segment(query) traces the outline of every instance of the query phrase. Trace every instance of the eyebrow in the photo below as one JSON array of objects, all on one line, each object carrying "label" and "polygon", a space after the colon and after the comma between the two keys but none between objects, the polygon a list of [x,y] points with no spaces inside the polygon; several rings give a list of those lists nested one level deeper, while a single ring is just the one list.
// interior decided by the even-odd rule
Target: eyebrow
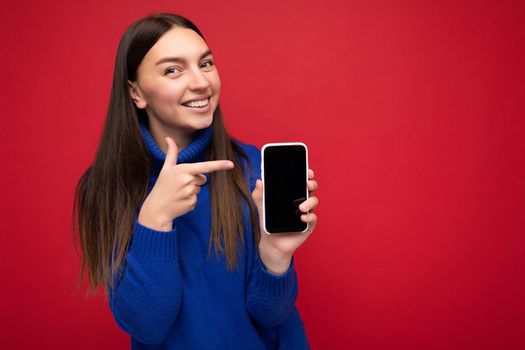
[{"label": "eyebrow", "polygon": [[[158,65],[167,62],[185,62],[185,60],[184,58],[176,57],[165,57],[161,59],[155,64]],[[208,50],[203,53],[200,57],[199,60],[213,53],[212,52],[209,48]]]}]

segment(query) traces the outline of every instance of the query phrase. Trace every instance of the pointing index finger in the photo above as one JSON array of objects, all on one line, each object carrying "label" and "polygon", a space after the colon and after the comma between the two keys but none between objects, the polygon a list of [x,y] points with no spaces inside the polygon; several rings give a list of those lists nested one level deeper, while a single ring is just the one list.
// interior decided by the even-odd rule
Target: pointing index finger
[{"label": "pointing index finger", "polygon": [[228,160],[218,160],[216,161],[208,161],[188,164],[189,168],[189,173],[193,175],[203,174],[221,170],[228,170],[233,168],[234,166],[233,162]]}]

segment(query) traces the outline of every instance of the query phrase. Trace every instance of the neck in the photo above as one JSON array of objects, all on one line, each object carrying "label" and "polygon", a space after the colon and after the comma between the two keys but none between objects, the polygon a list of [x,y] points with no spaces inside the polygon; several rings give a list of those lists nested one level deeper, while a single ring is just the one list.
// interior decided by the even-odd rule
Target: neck
[{"label": "neck", "polygon": [[[212,125],[204,129],[196,131],[193,138],[191,140],[184,148],[185,149],[179,151],[177,159],[177,164],[184,163],[190,163],[204,161],[206,148],[209,144],[212,138]],[[153,171],[158,174],[164,163],[165,162],[166,152],[160,149],[159,145],[148,129],[148,121],[141,120],[139,124],[140,129],[152,158],[153,164]]]},{"label": "neck", "polygon": [[177,129],[169,126],[162,123],[157,119],[153,118],[149,118],[149,130],[155,142],[161,150],[166,154],[168,150],[168,146],[165,140],[166,137],[170,136],[177,145],[179,152],[188,146],[191,142],[195,135],[195,131],[186,131],[181,129]]}]

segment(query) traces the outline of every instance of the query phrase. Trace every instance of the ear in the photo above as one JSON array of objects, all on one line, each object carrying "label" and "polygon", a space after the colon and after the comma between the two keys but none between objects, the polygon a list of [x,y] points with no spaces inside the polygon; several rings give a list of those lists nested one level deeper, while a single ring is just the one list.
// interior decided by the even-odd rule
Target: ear
[{"label": "ear", "polygon": [[142,96],[142,92],[140,90],[139,86],[135,83],[128,80],[128,86],[130,95],[137,108],[142,109],[143,109],[147,106],[147,102],[145,100]]}]

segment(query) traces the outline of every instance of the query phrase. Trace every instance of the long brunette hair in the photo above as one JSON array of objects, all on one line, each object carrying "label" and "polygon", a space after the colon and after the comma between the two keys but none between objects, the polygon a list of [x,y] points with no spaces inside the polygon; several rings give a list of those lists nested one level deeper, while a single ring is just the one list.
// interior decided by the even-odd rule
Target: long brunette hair
[{"label": "long brunette hair", "polygon": [[[131,239],[136,211],[147,195],[149,177],[152,166],[152,160],[139,127],[139,122],[147,117],[146,112],[136,107],[132,102],[127,81],[135,81],[137,69],[145,55],[164,33],[175,27],[189,28],[204,38],[198,28],[186,18],[174,14],[162,13],[148,16],[135,22],[126,30],[118,46],[110,98],[105,124],[100,143],[93,162],[82,175],[75,189],[73,209],[73,232],[79,240],[82,253],[82,262],[80,274],[80,283],[87,270],[88,286],[92,292],[101,283],[105,286],[106,292],[114,286],[114,278],[125,260]],[[239,248],[244,247],[244,219],[243,198],[247,202],[256,245],[261,238],[257,213],[240,162],[244,159],[251,172],[251,166],[247,156],[225,129],[219,104],[213,115],[212,138],[205,151],[206,160],[228,159],[234,162],[235,167],[227,172],[213,172],[209,174],[209,184],[212,219],[212,229],[208,249],[210,255],[212,242],[216,256],[221,252],[226,256],[228,270],[238,269],[237,261]]]}]

